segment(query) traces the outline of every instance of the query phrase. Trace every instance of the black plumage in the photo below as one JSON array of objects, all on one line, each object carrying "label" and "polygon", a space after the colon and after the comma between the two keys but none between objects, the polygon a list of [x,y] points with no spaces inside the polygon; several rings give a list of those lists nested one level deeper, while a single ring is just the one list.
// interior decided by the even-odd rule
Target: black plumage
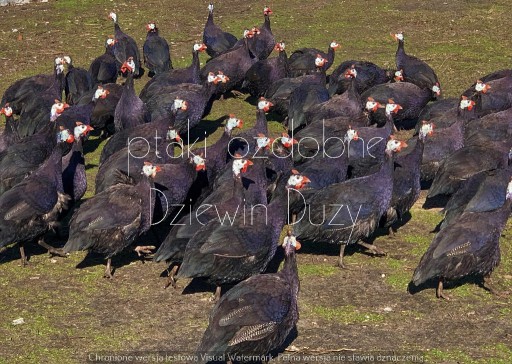
[{"label": "black plumage", "polygon": [[[119,25],[118,21],[117,14],[113,12],[109,12],[109,17],[114,23],[114,35],[115,39],[114,48],[114,54],[119,65],[121,65],[125,62],[132,58],[134,63],[133,72],[134,77],[138,78],[142,76],[145,70],[141,66],[141,59],[139,49],[134,39],[122,31]],[[121,68],[121,72],[123,73],[126,71]]]},{"label": "black plumage", "polygon": [[89,69],[94,85],[114,83],[116,82],[119,70],[118,69],[118,65],[114,53],[115,40],[111,38],[106,40],[105,47],[105,53],[99,56],[92,61]]},{"label": "black plumage", "polygon": [[234,46],[237,41],[236,37],[230,33],[222,31],[220,27],[214,23],[213,12],[214,8],[213,1],[210,1],[208,8],[209,11],[208,16],[203,32],[203,43],[207,46],[206,53],[211,57],[215,57],[220,54],[228,50]]},{"label": "black plumage", "polygon": [[146,41],[143,46],[143,52],[144,62],[149,71],[147,76],[152,77],[157,74],[163,73],[173,68],[170,54],[169,46],[166,40],[159,35],[158,27],[153,22],[146,25],[147,33]]},{"label": "black plumage", "polygon": [[333,64],[335,56],[335,51],[339,48],[339,44],[334,41],[329,44],[328,52],[324,52],[315,48],[302,48],[294,51],[289,58],[289,67],[291,76],[294,77],[305,75],[315,72],[318,66],[318,58],[323,59],[321,67],[323,71],[327,71]]},{"label": "black plumage", "polygon": [[66,56],[62,58],[64,59],[68,66],[68,71],[65,77],[65,87],[64,89],[66,98],[66,102],[70,105],[75,105],[82,96],[82,95],[93,89],[94,83],[91,75],[88,70],[81,68],[75,67],[72,63],[70,56]]},{"label": "black plumage", "polygon": [[272,10],[266,5],[263,10],[264,20],[263,24],[258,28],[253,28],[252,30],[253,36],[248,39],[248,45],[251,52],[257,59],[262,60],[266,59],[270,55],[276,44],[274,36],[271,29],[270,20],[270,15],[272,14]]},{"label": "black plumage", "polygon": [[376,85],[390,81],[390,71],[384,69],[371,62],[365,61],[349,60],[343,62],[333,71],[329,77],[329,84],[328,89],[331,96],[344,93],[349,86],[352,80],[345,78],[345,72],[353,67],[357,72],[356,85],[357,92],[361,94],[368,89]]}]

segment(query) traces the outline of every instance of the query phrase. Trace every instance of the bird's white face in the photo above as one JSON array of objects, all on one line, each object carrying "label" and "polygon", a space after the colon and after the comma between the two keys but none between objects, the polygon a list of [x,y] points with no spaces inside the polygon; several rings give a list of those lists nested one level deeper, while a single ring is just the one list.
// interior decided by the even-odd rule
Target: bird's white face
[{"label": "bird's white face", "polygon": [[106,42],[107,46],[113,46],[115,44],[115,40],[111,38],[108,38]]},{"label": "bird's white face", "polygon": [[439,84],[436,84],[432,86],[432,90],[436,96],[440,96],[441,94],[441,88],[440,90]]},{"label": "bird's white face", "polygon": [[201,52],[206,51],[207,47],[206,45],[201,43],[202,44],[197,43],[195,45],[194,43],[193,50],[197,52],[197,51]]},{"label": "bird's white face", "polygon": [[366,103],[365,108],[369,111],[375,112],[381,106],[380,103],[369,97]]},{"label": "bird's white face", "polygon": [[228,131],[232,131],[235,128],[242,128],[243,124],[243,122],[242,120],[235,117],[236,116],[232,114],[228,116],[230,117],[229,118],[226,123],[226,128]]},{"label": "bird's white face", "polygon": [[478,92],[486,93],[491,87],[491,86],[486,84],[480,80],[478,80],[475,86],[475,90]]},{"label": "bird's white face", "polygon": [[59,65],[63,64],[64,63],[64,59],[61,57],[56,57],[54,61],[56,66]]},{"label": "bird's white face", "polygon": [[121,67],[121,71],[124,73],[125,72],[133,72],[135,68],[135,63],[133,59],[133,57],[129,57],[122,65]]},{"label": "bird's white face", "polygon": [[57,142],[62,142],[73,143],[74,141],[74,137],[70,132],[68,129],[62,129],[57,135]]},{"label": "bird's white face", "polygon": [[218,84],[219,83],[223,83],[223,84],[227,83],[230,79],[230,78],[220,71],[219,71],[217,75],[216,75]]},{"label": "bird's white face", "polygon": [[303,188],[307,183],[311,182],[309,178],[300,174],[296,171],[295,170],[291,173],[293,173],[289,178],[287,182],[287,188],[293,188],[298,190],[299,189]]},{"label": "bird's white face", "polygon": [[395,39],[395,40],[399,41],[403,41],[404,39],[403,33],[401,32],[393,34],[393,36]]},{"label": "bird's white face", "polygon": [[207,79],[207,82],[210,83],[216,83],[214,84],[218,83],[218,79],[216,75],[212,72],[209,72]]},{"label": "bird's white face", "polygon": [[263,149],[266,148],[268,149],[273,142],[273,139],[265,136],[266,135],[261,134],[260,133],[256,139],[257,146],[257,150]]},{"label": "bird's white face", "polygon": [[7,118],[8,117],[12,116],[13,112],[12,108],[6,104],[4,108],[0,109],[0,114],[4,114]]},{"label": "bird's white face", "polygon": [[161,168],[160,167],[148,162],[145,162],[142,170],[142,174],[147,175],[145,176],[154,178],[156,176],[157,172],[161,172]]},{"label": "bird's white face", "polygon": [[213,12],[214,8],[214,7],[213,3],[210,3],[208,7],[209,12]]},{"label": "bird's white face", "polygon": [[291,148],[293,144],[297,144],[299,142],[295,139],[291,138],[288,134],[284,133],[283,132],[281,139],[280,137],[282,145],[287,148]]},{"label": "bird's white face", "polygon": [[273,105],[270,101],[264,99],[260,99],[258,103],[258,108],[259,110],[263,110],[264,112],[268,112]]},{"label": "bird's white face", "polygon": [[296,250],[299,250],[301,247],[301,245],[299,241],[297,241],[296,237],[293,235],[288,235],[284,238],[283,242],[283,246],[286,248],[288,246],[290,246]]},{"label": "bird's white face", "polygon": [[251,165],[253,165],[253,162],[245,159],[239,158],[233,160],[232,170],[235,176],[239,176],[241,172],[242,173],[246,173],[247,172],[247,168]]},{"label": "bird's white face", "polygon": [[512,180],[511,180],[508,185],[507,187],[506,198],[510,200],[512,200]]},{"label": "bird's white face", "polygon": [[434,131],[434,124],[432,123],[428,123],[424,122],[420,129],[419,133],[419,137],[422,139],[423,139],[427,136],[432,136]]},{"label": "bird's white face", "polygon": [[179,98],[176,98],[174,101],[174,106],[175,110],[177,110],[186,111],[188,108],[188,103],[185,101]]},{"label": "bird's white face", "polygon": [[386,151],[391,152],[400,152],[402,148],[408,147],[407,146],[407,144],[403,142],[399,141],[395,139],[390,139],[387,143],[386,147]]},{"label": "bird's white face", "polygon": [[461,100],[459,105],[460,109],[464,110],[465,109],[472,110],[475,104],[475,102],[464,97]]},{"label": "bird's white face", "polygon": [[154,23],[150,23],[146,25],[146,28],[148,31],[152,31],[156,29],[156,24]]},{"label": "bird's white face", "polygon": [[181,142],[181,138],[178,133],[175,129],[169,129],[167,133],[167,140],[169,141],[174,140],[178,142]]},{"label": "bird's white face", "polygon": [[98,86],[97,90],[95,92],[93,99],[96,100],[100,98],[104,99],[105,98],[106,98],[109,93],[109,91],[104,89],[102,86]]},{"label": "bird's white face", "polygon": [[57,116],[61,114],[65,109],[69,107],[69,105],[65,103],[59,102],[61,101],[56,100],[51,109],[51,114]]},{"label": "bird's white face", "polygon": [[80,124],[75,127],[74,130],[74,137],[77,139],[88,134],[90,131],[94,130],[91,126],[83,124],[80,123]]},{"label": "bird's white face", "polygon": [[345,78],[356,78],[357,76],[357,70],[355,68],[352,68],[348,69],[345,73]]},{"label": "bird's white face", "polygon": [[315,66],[318,67],[323,67],[327,62],[327,60],[320,55],[317,55],[316,59],[315,57]]},{"label": "bird's white face", "polygon": [[72,64],[72,61],[70,57],[68,56],[64,56],[63,59],[63,61],[69,65]]},{"label": "bird's white face", "polygon": [[109,13],[109,17],[113,22],[117,22],[117,17],[116,13],[112,12]]},{"label": "bird's white face", "polygon": [[345,141],[349,142],[350,141],[355,140],[357,141],[359,139],[357,131],[353,130],[354,129],[349,128],[346,133],[345,137]]},{"label": "bird's white face", "polygon": [[192,162],[195,166],[196,171],[206,170],[205,160],[202,156],[196,155],[191,158]]},{"label": "bird's white face", "polygon": [[332,43],[331,41],[330,48],[331,48],[335,50],[339,48],[340,46],[337,42],[333,41]]},{"label": "bird's white face", "polygon": [[400,110],[402,109],[402,106],[399,105],[394,103],[387,103],[386,106],[385,111],[387,115],[391,115],[392,113],[396,113],[395,114]]}]

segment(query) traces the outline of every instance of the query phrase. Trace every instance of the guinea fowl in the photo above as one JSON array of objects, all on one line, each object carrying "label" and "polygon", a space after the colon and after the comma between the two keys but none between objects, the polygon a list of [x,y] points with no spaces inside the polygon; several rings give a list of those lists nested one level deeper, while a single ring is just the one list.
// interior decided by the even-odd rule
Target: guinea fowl
[{"label": "guinea fowl", "polygon": [[[114,35],[115,39],[114,50],[114,54],[119,65],[121,65],[125,62],[129,60],[130,56],[133,60],[134,64],[133,72],[133,76],[137,78],[143,76],[144,70],[141,66],[141,59],[139,49],[134,39],[123,32],[120,27],[117,20],[117,14],[113,12],[109,12],[109,17],[114,23]],[[121,71],[123,74],[126,70],[121,69]]]},{"label": "guinea fowl", "polygon": [[356,91],[360,94],[376,85],[388,82],[390,78],[390,72],[383,69],[371,62],[363,61],[349,60],[342,63],[332,72],[329,78],[329,84],[328,88],[330,96],[344,93],[350,85],[350,80],[345,77],[345,72],[353,67],[357,73],[356,84]]},{"label": "guinea fowl", "polygon": [[147,101],[155,95],[159,93],[161,89],[167,86],[183,84],[185,83],[200,84],[200,68],[199,53],[207,50],[206,45],[202,44],[194,44],[192,55],[192,62],[190,66],[182,69],[173,69],[156,75],[149,81],[146,84],[143,88],[139,96],[145,103]]},{"label": "guinea fowl", "polygon": [[93,89],[94,85],[93,80],[91,75],[87,70],[80,68],[74,67],[71,58],[68,56],[63,57],[65,62],[68,66],[68,71],[65,77],[65,87],[64,89],[66,98],[66,102],[71,105],[76,104],[82,95]]},{"label": "guinea fowl", "polygon": [[512,75],[483,83],[480,79],[471,87],[461,95],[464,96],[475,102],[475,112],[478,117],[481,117],[493,113],[505,110],[512,107]]},{"label": "guinea fowl", "polygon": [[392,154],[404,147],[404,143],[391,139],[387,143],[385,160],[376,173],[366,176],[347,180],[319,190],[305,191],[301,194],[301,201],[297,204],[291,204],[292,212],[299,217],[293,226],[298,238],[310,242],[326,242],[334,244],[341,244],[340,254],[336,265],[343,268],[343,254],[346,245],[356,242],[377,254],[383,254],[378,248],[373,245],[358,241],[368,236],[377,228],[380,218],[387,210],[391,201],[393,186],[393,159]]},{"label": "guinea fowl", "polygon": [[62,94],[64,87],[64,61],[62,57],[56,57],[54,61],[54,73],[50,75],[46,74],[42,74],[29,77],[18,80],[7,88],[2,97],[0,105],[10,104],[14,114],[19,114],[26,104],[39,97],[43,96],[47,99],[53,100],[62,98]]},{"label": "guinea fowl", "polygon": [[111,38],[107,38],[105,45],[105,53],[98,57],[93,60],[89,68],[89,72],[92,78],[94,85],[114,83],[116,82],[118,74],[118,67],[116,59],[114,53],[114,48],[116,41]]},{"label": "guinea fowl", "polygon": [[216,90],[217,95],[223,94],[238,88],[242,85],[245,75],[252,65],[258,61],[258,60],[251,52],[248,47],[247,38],[245,38],[243,45],[228,51],[214,58],[207,62],[200,72],[200,77],[204,83],[207,79],[209,74],[212,73],[218,72],[218,70],[222,70],[224,74],[229,80]]},{"label": "guinea fowl", "polygon": [[412,83],[423,89],[427,89],[431,91],[431,98],[434,99],[441,95],[441,87],[437,76],[432,68],[425,62],[413,56],[406,54],[404,48],[404,37],[402,32],[390,35],[398,42],[398,47],[396,53],[396,64],[397,70],[401,70],[405,81]]},{"label": "guinea fowl", "polygon": [[[422,109],[426,106],[430,99],[430,95],[431,91],[427,89],[422,89],[410,82],[399,82],[395,83],[389,83],[377,85],[364,92],[360,97],[364,100],[376,101],[385,104],[390,98],[403,107],[394,118],[395,123],[399,125],[402,124],[407,127],[407,122],[412,120],[416,125],[416,121]],[[370,115],[372,122],[381,125],[385,123],[386,119],[384,112],[378,110]]]},{"label": "guinea fowl", "polygon": [[49,121],[54,121],[70,106],[66,103],[64,103],[57,99],[53,100],[45,100],[41,98],[35,99],[24,107],[17,121],[17,127],[18,135],[22,138],[35,134],[46,127],[49,123]]},{"label": "guinea fowl", "polygon": [[152,77],[157,74],[163,73],[173,68],[171,59],[170,58],[170,53],[169,46],[166,40],[159,35],[159,31],[155,23],[146,24],[147,34],[146,40],[143,46],[143,50],[144,62],[149,71],[147,76]]},{"label": "guinea fowl", "polygon": [[0,195],[1,195],[24,179],[27,174],[32,172],[38,168],[50,155],[54,149],[58,139],[55,136],[58,132],[54,122],[50,122],[46,126],[37,133],[22,139],[12,145],[0,154]]},{"label": "guinea fowl", "polygon": [[501,206],[504,202],[506,198],[506,192],[504,188],[510,180],[512,176],[512,166],[505,169],[501,169],[481,172],[464,181],[461,187],[457,192],[453,194],[443,210],[444,214],[444,218],[440,228],[442,229],[454,221],[464,213],[473,212],[480,212],[491,211]]},{"label": "guinea fowl", "polygon": [[[184,134],[199,124],[202,118],[208,114],[211,108],[214,93],[223,85],[229,82],[229,78],[224,75],[220,71],[217,75],[210,73],[205,85],[188,84],[172,85],[167,87],[160,93],[152,97],[146,104],[152,119],[157,119],[170,113],[174,107],[181,109],[176,116],[175,124],[174,126],[178,132]],[[184,100],[179,102],[176,100]]]},{"label": "guinea fowl", "polygon": [[4,129],[0,135],[0,154],[7,149],[13,144],[19,141],[20,139],[15,122],[13,115],[13,111],[10,107],[8,102],[4,107],[0,109],[0,114],[4,114],[6,118]]},{"label": "guinea fowl", "polygon": [[438,279],[438,284],[435,295],[439,298],[450,299],[443,293],[443,285],[446,280],[457,280],[465,277],[472,276],[483,278],[483,286],[492,292],[492,288],[487,286],[490,274],[500,261],[500,254],[499,239],[512,209],[512,181],[502,187],[505,198],[498,202],[494,202],[488,211],[471,211],[465,212],[439,232],[434,238],[427,251],[422,257],[418,266],[415,270],[412,280],[413,285],[418,286],[432,279]]},{"label": "guinea fowl", "polygon": [[283,246],[285,253],[284,266],[280,272],[273,274],[256,275],[236,285],[223,296],[212,310],[209,319],[209,324],[202,338],[197,350],[198,358],[206,358],[201,362],[208,362],[208,358],[223,358],[245,356],[263,358],[268,356],[270,352],[282,346],[292,330],[296,326],[299,317],[298,304],[299,281],[295,251],[300,249],[300,244],[290,232],[284,239]]},{"label": "guinea fowl", "polygon": [[127,61],[123,63],[121,70],[128,73],[121,97],[115,109],[114,122],[116,132],[142,124],[149,122],[151,119],[151,115],[146,106],[135,93],[134,84],[134,76],[135,64],[133,58],[129,57]]},{"label": "guinea fowl", "polygon": [[421,128],[418,136],[408,141],[409,147],[394,158],[393,184],[393,192],[389,208],[384,216],[385,222],[384,226],[389,229],[390,234],[393,234],[393,226],[396,222],[400,222],[405,214],[407,213],[418,199],[421,191],[420,178],[420,170],[424,147],[424,141],[433,134],[433,125],[425,122]]},{"label": "guinea fowl", "polygon": [[325,61],[322,65],[322,70],[326,71],[330,68],[334,61],[336,48],[337,49],[341,46],[336,42],[334,41],[330,43],[327,53],[315,48],[302,48],[295,51],[291,54],[288,60],[289,68],[291,77],[301,76],[315,72],[317,68],[316,62],[316,58],[320,57],[325,59]]},{"label": "guinea fowl", "polygon": [[[250,223],[246,222],[249,217],[238,216],[236,210],[229,215],[229,223],[222,219],[212,219],[205,226],[200,228],[188,242],[181,267],[176,277],[194,278],[201,277],[217,285],[216,298],[220,298],[221,285],[237,283],[254,275],[263,272],[274,255],[281,231],[287,222],[288,212],[288,190],[292,188],[297,191],[304,187],[310,181],[307,177],[297,174],[288,173],[280,176],[273,198],[267,206],[261,205],[250,205]],[[235,178],[240,178],[235,169],[237,165],[233,163]]]},{"label": "guinea fowl", "polygon": [[209,56],[213,58],[222,53],[230,49],[234,46],[238,39],[233,35],[227,32],[222,31],[222,29],[214,23],[213,14],[214,6],[212,0],[208,7],[209,12],[206,24],[205,25],[203,33],[203,43],[207,46],[206,51]]},{"label": "guinea fowl", "polygon": [[[135,126],[131,128],[124,129],[114,134],[107,142],[102,150],[100,158],[100,164],[104,163],[112,155],[116,152],[128,146],[135,141],[145,141],[150,149],[156,148],[158,141],[163,139],[167,134],[168,130],[173,129],[177,113],[186,108],[186,103],[179,99],[173,106],[172,111],[169,116],[163,117],[151,122]],[[181,140],[178,136],[178,142]]]},{"label": "guinea fowl", "polygon": [[65,130],[66,129],[72,130],[75,126],[76,121],[79,121],[86,125],[90,125],[94,110],[99,99],[105,99],[109,95],[109,91],[103,88],[103,86],[99,85],[93,95],[88,104],[84,104],[74,105],[70,107],[65,108],[62,112],[60,112],[55,120],[58,126],[62,126]]},{"label": "guinea fowl", "polygon": [[[359,118],[363,112],[363,105],[361,97],[357,92],[355,80],[357,76],[357,72],[354,67],[346,71],[345,77],[351,79],[351,85],[343,95],[335,95],[330,99],[322,103],[309,107],[305,115],[304,121],[308,124],[327,119],[334,118],[340,116],[344,116],[352,118]],[[297,128],[303,125],[297,123],[299,122],[294,120],[293,128]]]},{"label": "guinea fowl", "polygon": [[83,139],[88,133],[94,129],[88,125],[78,122],[74,130],[74,142],[72,148],[66,155],[62,157],[62,180],[64,193],[70,197],[73,202],[79,201],[84,195],[87,189],[87,182],[83,149]]},{"label": "guinea fowl", "polygon": [[[108,94],[108,97],[104,98],[98,98],[92,112],[90,119],[90,125],[97,130],[103,130],[104,134],[114,134],[114,119],[116,107],[124,91],[124,87],[121,85],[111,83],[101,85]],[[87,93],[79,100],[78,105],[85,105],[89,104],[97,90],[96,91]]]},{"label": "guinea fowl", "polygon": [[270,55],[276,44],[274,36],[271,29],[270,20],[270,15],[272,14],[272,10],[269,7],[265,6],[263,10],[264,19],[264,23],[258,28],[252,28],[253,35],[254,36],[248,39],[248,45],[251,52],[257,59],[262,60],[266,59]]},{"label": "guinea fowl", "polygon": [[288,76],[287,56],[285,50],[285,45],[282,41],[275,45],[274,49],[280,53],[277,57],[261,60],[252,65],[245,74],[245,79],[242,85],[242,89],[247,90],[252,96],[259,97],[264,95],[270,85],[277,80],[281,79]]},{"label": "guinea fowl", "polygon": [[[142,169],[143,177],[136,185],[120,183],[113,186],[85,201],[75,212],[70,222],[70,229],[69,238],[62,250],[66,253],[81,250],[90,250],[107,255],[107,264],[104,277],[112,278],[111,258],[133,243],[141,234],[149,230],[151,223],[151,218],[154,206],[154,195],[150,194],[153,187],[152,180],[160,170],[160,167],[147,162]],[[135,248],[136,253],[146,252],[150,247],[139,247]]]},{"label": "guinea fowl", "polygon": [[323,86],[325,89],[326,81],[326,73],[320,68],[323,63],[323,58],[317,58],[317,72],[309,75],[291,78],[287,77],[276,81],[268,88],[264,96],[274,104],[273,111],[284,117],[288,116],[290,99],[292,92],[300,86],[306,87],[306,84]]},{"label": "guinea fowl", "polygon": [[[0,204],[2,208],[0,218],[0,248],[13,243],[18,243],[20,250],[22,265],[26,265],[27,261],[24,250],[24,244],[40,237],[38,244],[48,249],[50,253],[57,255],[63,254],[60,250],[52,247],[45,243],[41,236],[57,222],[58,215],[62,210],[67,208],[69,197],[64,194],[62,187],[62,157],[66,143],[62,142],[55,146],[45,162],[29,175],[0,197]],[[72,136],[66,131],[62,131],[60,137],[69,144],[73,141]]]},{"label": "guinea fowl", "polygon": [[423,108],[418,117],[417,131],[418,133],[423,124],[422,120],[429,120],[440,117],[448,112],[452,112],[458,109],[460,102],[460,98],[444,98],[446,99],[437,100],[429,103]]},{"label": "guinea fowl", "polygon": [[497,142],[504,142],[512,136],[512,107],[503,111],[492,113],[475,120],[473,120],[466,124],[464,131],[464,141],[465,145],[485,144],[490,141]]}]

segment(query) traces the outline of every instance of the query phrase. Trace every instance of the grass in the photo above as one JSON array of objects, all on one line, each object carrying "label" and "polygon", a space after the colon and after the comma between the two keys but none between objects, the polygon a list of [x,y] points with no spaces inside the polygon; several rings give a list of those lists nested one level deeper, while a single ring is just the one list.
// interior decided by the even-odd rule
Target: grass
[{"label": "grass", "polygon": [[383,322],[385,319],[384,315],[373,312],[364,312],[355,307],[356,306],[346,305],[348,306],[336,307],[314,306],[311,308],[313,315],[332,322],[333,320],[345,325],[356,324],[367,324],[371,323],[374,324]]}]

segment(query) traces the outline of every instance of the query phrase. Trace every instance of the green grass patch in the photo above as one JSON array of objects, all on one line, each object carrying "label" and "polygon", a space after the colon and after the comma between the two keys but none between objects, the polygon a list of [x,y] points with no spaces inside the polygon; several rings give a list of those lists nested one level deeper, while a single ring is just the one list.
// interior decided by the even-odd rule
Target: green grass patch
[{"label": "green grass patch", "polygon": [[330,265],[324,264],[300,264],[298,267],[299,277],[302,279],[308,277],[329,277],[339,272],[339,268]]},{"label": "green grass patch", "polygon": [[311,309],[313,314],[324,319],[329,320],[333,320],[347,325],[350,324],[373,323],[379,323],[385,321],[384,315],[378,313],[372,312],[365,312],[360,310],[354,306],[346,305],[347,306],[337,307],[313,306]]}]

